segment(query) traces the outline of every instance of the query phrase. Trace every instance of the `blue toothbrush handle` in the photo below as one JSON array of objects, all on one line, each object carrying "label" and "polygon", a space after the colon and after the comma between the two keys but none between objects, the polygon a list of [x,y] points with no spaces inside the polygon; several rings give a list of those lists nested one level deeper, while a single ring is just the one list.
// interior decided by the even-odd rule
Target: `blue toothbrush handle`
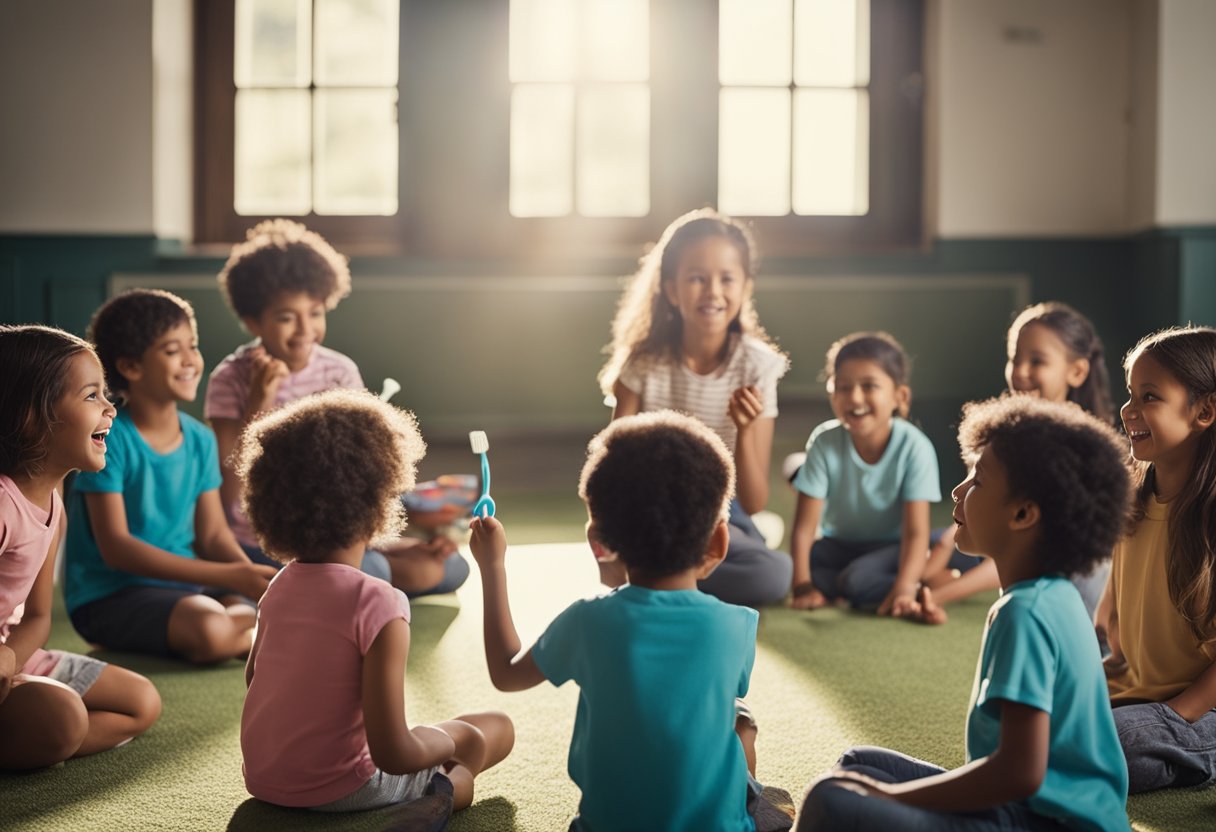
[{"label": "blue toothbrush handle", "polygon": [[490,486],[490,470],[487,453],[481,453],[482,490],[480,498],[474,506],[471,513],[475,517],[493,517],[495,513],[495,503],[489,494]]}]

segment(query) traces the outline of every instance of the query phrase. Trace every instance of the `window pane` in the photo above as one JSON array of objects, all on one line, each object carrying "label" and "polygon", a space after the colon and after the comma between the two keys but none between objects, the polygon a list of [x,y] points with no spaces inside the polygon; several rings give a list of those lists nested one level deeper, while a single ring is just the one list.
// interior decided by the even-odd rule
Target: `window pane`
[{"label": "window pane", "polygon": [[509,12],[509,74],[511,82],[570,81],[575,80],[576,54],[576,9],[574,0],[511,0]]},{"label": "window pane", "polygon": [[796,0],[795,17],[795,81],[798,85],[843,87],[866,86],[869,82],[869,0]]},{"label": "window pane", "polygon": [[307,90],[238,90],[236,95],[235,127],[234,205],[237,215],[278,214],[299,216],[310,211],[310,102]]},{"label": "window pane", "polygon": [[573,123],[574,90],[571,85],[518,85],[512,94],[509,211],[516,216],[562,216],[571,213],[573,205]]},{"label": "window pane", "polygon": [[380,90],[350,90],[316,91],[314,100],[315,114],[314,209],[317,214],[392,215],[397,212],[398,162],[397,93],[395,89]]},{"label": "window pane", "polygon": [[606,85],[583,89],[580,95],[578,114],[578,212],[586,216],[645,216],[649,211],[649,91],[644,85]]},{"label": "window pane", "polygon": [[584,0],[582,25],[584,49],[582,54],[584,79],[598,81],[646,81],[649,75],[649,24],[647,0]]},{"label": "window pane", "polygon": [[718,207],[725,213],[743,215],[785,215],[790,211],[790,94],[788,89],[722,89],[720,96],[719,192]]},{"label": "window pane", "polygon": [[307,87],[311,77],[311,5],[309,0],[236,0],[235,25],[234,81],[239,88],[254,86]]},{"label": "window pane", "polygon": [[725,85],[766,85],[789,86],[791,79],[792,17],[791,0],[721,0],[719,7],[719,68],[720,82]]},{"label": "window pane", "polygon": [[398,0],[316,0],[316,33],[315,40],[316,62],[315,81],[320,86],[391,86],[396,84],[398,76],[399,8]]},{"label": "window pane", "polygon": [[795,95],[794,149],[794,212],[803,215],[865,215],[869,209],[869,109],[868,94],[863,91],[841,90],[798,90]]}]

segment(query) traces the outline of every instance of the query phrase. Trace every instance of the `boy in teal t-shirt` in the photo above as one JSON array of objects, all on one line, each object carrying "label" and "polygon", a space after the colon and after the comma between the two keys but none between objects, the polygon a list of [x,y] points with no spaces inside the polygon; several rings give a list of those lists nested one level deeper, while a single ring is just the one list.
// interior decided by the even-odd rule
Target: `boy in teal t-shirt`
[{"label": "boy in teal t-shirt", "polygon": [[569,773],[582,792],[575,830],[645,829],[752,832],[755,814],[768,808],[753,777],[755,725],[735,701],[747,692],[754,658],[758,612],[725,603],[699,591],[696,585],[724,559],[729,537],[725,511],[733,488],[733,466],[722,440],[696,420],[666,410],[618,419],[592,440],[579,487],[590,517],[587,534],[598,560],[621,559],[630,582],[604,597],[575,602],[555,619],[533,647],[524,654],[509,609],[505,580],[506,541],[502,526],[493,518],[474,520],[471,549],[483,575],[487,661],[492,682],[501,690],[523,690],[547,680],[558,686],[573,679],[581,689],[568,762]]},{"label": "boy in teal t-shirt", "polygon": [[256,614],[246,599],[260,599],[276,569],[250,562],[227,525],[219,495],[220,473],[216,440],[204,425],[178,409],[178,402],[194,400],[203,369],[193,311],[187,302],[165,291],[136,289],[114,297],[98,310],[88,328],[110,385],[122,402],[108,438],[107,466],[101,473],[82,473],[73,485],[66,542],[65,598],[72,624],[86,641],[116,650],[178,656],[197,663],[213,663],[248,653]]},{"label": "boy in teal t-shirt", "polygon": [[968,404],[958,436],[971,473],[953,492],[960,550],[994,560],[1004,594],[990,609],[971,698],[966,740],[966,765],[950,771],[883,748],[851,748],[808,792],[797,827],[802,832],[843,829],[1070,830],[1126,832],[1129,828],[1126,812],[1127,770],[1106,696],[1106,683],[1097,641],[1079,594],[1067,576],[1086,571],[1109,554],[1120,531],[1129,495],[1124,446],[1112,429],[1075,406],[1019,396]]}]

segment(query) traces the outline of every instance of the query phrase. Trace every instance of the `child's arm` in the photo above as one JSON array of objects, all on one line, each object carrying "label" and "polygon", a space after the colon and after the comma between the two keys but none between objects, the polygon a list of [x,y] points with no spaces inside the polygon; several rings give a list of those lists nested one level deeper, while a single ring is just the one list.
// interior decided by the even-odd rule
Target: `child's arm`
[{"label": "child's arm", "polygon": [[545,678],[529,651],[520,656],[521,644],[510,610],[505,573],[506,537],[500,521],[492,518],[474,518],[471,524],[472,536],[469,546],[482,574],[484,612],[483,618],[485,649],[490,678],[496,688],[503,691],[525,690],[543,682]]},{"label": "child's arm", "polygon": [[935,582],[939,575],[948,574],[947,567],[954,550],[958,525],[952,523],[950,527],[943,533],[938,542],[931,550],[923,572],[923,581],[935,589],[950,579],[944,577]]},{"label": "child's arm", "polygon": [[51,542],[49,551],[24,602],[24,610],[21,622],[11,628],[7,641],[0,644],[0,702],[7,696],[12,677],[24,666],[34,652],[45,645],[51,629],[55,557],[65,526],[62,518]]},{"label": "child's arm", "polygon": [[897,599],[914,600],[919,582],[924,570],[929,545],[930,531],[930,515],[928,500],[914,500],[904,502],[899,567],[894,585],[878,608],[877,615],[889,615]]},{"label": "child's arm", "polygon": [[982,810],[1029,798],[1040,788],[1047,769],[1050,729],[1050,717],[1048,713],[1026,705],[1005,700],[1001,704],[1001,727],[999,745],[994,753],[956,769],[926,778],[895,784],[880,783],[862,775],[840,771],[834,776],[862,783],[873,794],[910,805],[941,812],[968,812]]},{"label": "child's arm", "polygon": [[254,634],[254,639],[247,657],[244,676],[247,688],[251,685],[255,672],[255,661],[260,649],[260,645],[263,629],[255,625]]},{"label": "child's arm", "polygon": [[201,494],[195,504],[195,551],[198,556],[210,561],[233,563],[250,563],[250,560],[234,536],[224,514],[219,490],[212,489]]},{"label": "child's arm", "polygon": [[737,429],[735,456],[736,472],[736,491],[741,507],[750,515],[765,509],[769,496],[769,474],[775,419],[762,417],[764,402],[759,390],[755,386],[739,388],[732,393],[728,406],[728,414]]},{"label": "child's arm", "polygon": [[224,506],[231,506],[239,500],[241,495],[241,484],[233,466],[232,456],[235,450],[245,423],[237,419],[223,418],[211,418],[210,423],[216,437],[222,480],[220,488],[220,497]]},{"label": "child's arm", "polygon": [[814,543],[825,501],[821,498],[813,498],[799,492],[791,534],[791,547],[790,551],[793,562],[792,587],[794,594],[791,604],[794,608],[813,609],[826,605],[827,599],[822,593],[811,585],[810,550]]},{"label": "child's arm", "polygon": [[377,767],[390,774],[404,774],[421,771],[451,759],[455,753],[455,743],[446,732],[430,726],[418,726],[410,730],[406,722],[404,691],[405,668],[409,645],[409,628],[403,619],[397,618],[387,624],[376,637],[363,660],[362,683],[362,704],[369,751]]},{"label": "child's arm", "polygon": [[613,395],[616,402],[614,406],[612,417],[613,420],[626,416],[637,415],[641,409],[641,399],[639,394],[626,387],[621,381],[617,380],[613,386]]},{"label": "child's arm", "polygon": [[1189,687],[1164,703],[1192,724],[1216,707],[1216,663],[1212,663]]},{"label": "child's arm", "polygon": [[1126,668],[1126,660],[1122,652],[1119,634],[1117,607],[1117,591],[1115,574],[1112,568],[1095,613],[1095,631],[1100,641],[1104,639],[1111,653],[1102,660],[1108,675],[1120,675]]},{"label": "child's arm", "polygon": [[137,575],[233,590],[254,599],[259,598],[275,573],[273,567],[253,564],[248,561],[219,563],[179,556],[138,539],[130,533],[122,494],[115,492],[98,492],[85,494],[85,501],[92,530],[103,560],[111,568]]}]

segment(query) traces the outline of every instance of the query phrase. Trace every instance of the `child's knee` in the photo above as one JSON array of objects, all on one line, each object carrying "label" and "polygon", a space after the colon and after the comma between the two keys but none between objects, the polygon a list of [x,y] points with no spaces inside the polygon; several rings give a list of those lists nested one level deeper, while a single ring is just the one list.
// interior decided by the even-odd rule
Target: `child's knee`
[{"label": "child's knee", "polygon": [[87,711],[79,695],[64,685],[34,679],[12,689],[6,703],[26,715],[25,720],[30,737],[6,737],[6,742],[19,743],[25,741],[26,750],[22,756],[27,758],[22,767],[36,768],[54,764],[72,757],[84,742],[89,728]]},{"label": "child's knee", "polygon": [[162,702],[159,692],[151,681],[144,677],[136,675],[135,681],[131,684],[129,693],[130,715],[135,723],[134,728],[136,733],[142,733],[158,720],[162,710]]},{"label": "child's knee", "polygon": [[171,639],[171,646],[191,663],[210,664],[232,658],[242,652],[239,628],[223,610],[198,610],[192,612],[176,629],[176,638]]}]

